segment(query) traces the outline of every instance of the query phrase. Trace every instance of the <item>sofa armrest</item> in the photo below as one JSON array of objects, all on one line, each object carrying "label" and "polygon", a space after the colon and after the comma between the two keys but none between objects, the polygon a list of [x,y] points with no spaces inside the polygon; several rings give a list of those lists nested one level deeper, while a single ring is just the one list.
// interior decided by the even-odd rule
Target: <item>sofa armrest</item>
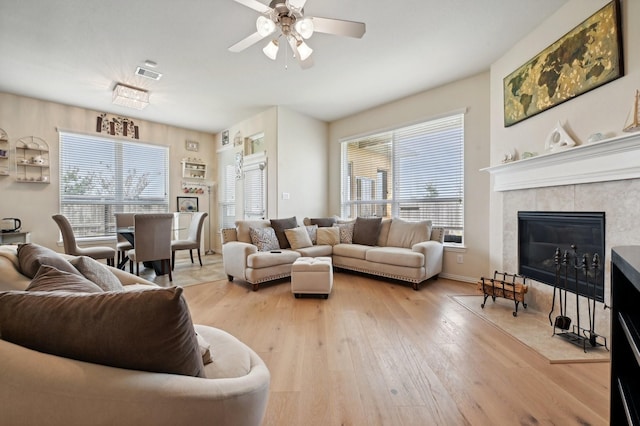
[{"label": "sofa armrest", "polygon": [[249,255],[259,252],[256,246],[252,244],[236,241],[231,241],[222,245],[222,250],[223,262],[225,274],[234,277],[238,277],[245,278],[245,271],[247,267],[247,258]]},{"label": "sofa armrest", "polygon": [[419,252],[423,254],[425,261],[424,266],[428,277],[439,274],[442,270],[444,247],[442,243],[435,241],[426,241],[414,245],[411,251]]},{"label": "sofa armrest", "polygon": [[225,228],[221,229],[221,235],[222,243],[223,245],[229,242],[238,240],[237,236],[237,232],[236,228]]}]

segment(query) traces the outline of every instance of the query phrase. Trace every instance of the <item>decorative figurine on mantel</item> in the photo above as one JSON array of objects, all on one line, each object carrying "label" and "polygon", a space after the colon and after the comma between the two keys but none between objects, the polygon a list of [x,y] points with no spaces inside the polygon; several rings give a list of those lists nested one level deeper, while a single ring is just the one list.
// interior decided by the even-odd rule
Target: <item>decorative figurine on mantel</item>
[{"label": "decorative figurine on mantel", "polygon": [[623,129],[624,132],[634,132],[640,130],[640,118],[639,114],[640,114],[639,108],[640,96],[640,91],[636,90],[634,106],[632,112],[632,118],[629,122],[628,118]]},{"label": "decorative figurine on mantel", "polygon": [[559,120],[556,125],[552,130],[547,137],[545,144],[545,151],[550,152],[555,152],[575,146],[576,142],[569,135],[565,130]]}]

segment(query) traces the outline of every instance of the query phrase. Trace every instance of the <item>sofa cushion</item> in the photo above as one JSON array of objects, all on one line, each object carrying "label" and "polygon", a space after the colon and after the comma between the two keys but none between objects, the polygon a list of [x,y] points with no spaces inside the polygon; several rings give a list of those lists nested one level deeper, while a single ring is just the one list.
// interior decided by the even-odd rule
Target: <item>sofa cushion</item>
[{"label": "sofa cushion", "polygon": [[309,247],[312,246],[312,242],[306,227],[298,227],[294,228],[286,229],[284,231],[291,248],[295,250],[301,248]]},{"label": "sofa cushion", "polygon": [[284,232],[287,229],[298,227],[298,223],[296,218],[294,215],[293,217],[281,219],[271,219],[270,221],[280,245],[280,248],[289,248],[290,246],[288,241]]},{"label": "sofa cushion", "polygon": [[47,265],[52,266],[59,270],[74,274],[81,275],[79,271],[64,258],[61,255],[50,249],[33,243],[20,244],[17,250],[21,273],[28,277],[32,278],[36,275],[41,265]]},{"label": "sofa cushion", "polygon": [[366,258],[366,254],[368,250],[373,248],[370,246],[349,243],[345,244],[341,243],[333,247],[333,254],[339,256],[347,257],[364,260]]},{"label": "sofa cushion", "polygon": [[274,266],[292,264],[301,255],[295,251],[289,250],[282,250],[278,253],[268,252],[261,252],[250,254],[247,258],[247,267],[255,269],[266,268]]},{"label": "sofa cushion", "polygon": [[412,251],[409,249],[397,247],[374,247],[367,251],[365,258],[368,261],[376,263],[393,265],[405,267],[418,268],[424,266],[424,257],[421,253]]},{"label": "sofa cushion", "polygon": [[243,242],[251,244],[252,243],[250,235],[250,228],[262,228],[271,227],[270,221],[266,220],[240,220],[235,222],[236,228],[237,237],[237,241]]},{"label": "sofa cushion", "polygon": [[70,263],[86,278],[94,283],[105,291],[123,291],[124,287],[115,275],[109,270],[107,266],[99,262],[92,258],[85,256],[81,256],[70,260]]},{"label": "sofa cushion", "polygon": [[332,246],[340,243],[340,235],[338,227],[319,227],[317,231],[317,245],[327,245]]},{"label": "sofa cushion", "polygon": [[381,225],[378,239],[377,246],[383,247],[388,245],[387,244],[388,236],[392,219],[388,218],[385,218],[381,220]]},{"label": "sofa cushion", "polygon": [[387,240],[387,246],[410,248],[416,244],[425,241],[429,241],[430,238],[432,222],[430,220],[417,222],[408,222],[400,219],[394,218],[391,223]]},{"label": "sofa cushion", "polygon": [[340,243],[347,244],[351,244],[353,241],[353,232],[355,221],[350,222],[333,224],[335,228],[336,226],[339,230],[340,239]]},{"label": "sofa cushion", "polygon": [[183,288],[171,287],[138,291],[89,293],[41,292],[12,291],[0,293],[0,333],[2,339],[37,351],[78,360],[122,368],[156,372],[204,377],[204,367],[187,304],[182,296]]},{"label": "sofa cushion", "polygon": [[309,221],[311,225],[316,225],[319,227],[332,227],[336,222],[336,218],[334,217],[328,217],[324,218],[310,218]]},{"label": "sofa cushion", "polygon": [[42,265],[26,289],[26,291],[64,291],[71,292],[100,293],[104,290],[83,276],[62,271],[47,265]]},{"label": "sofa cushion", "polygon": [[309,247],[303,248],[296,250],[301,256],[306,257],[332,257],[333,249],[331,245],[314,245]]},{"label": "sofa cushion", "polygon": [[357,217],[353,229],[353,243],[373,246],[377,245],[379,235],[381,227],[382,218],[367,218]]},{"label": "sofa cushion", "polygon": [[274,229],[270,227],[264,228],[257,228],[251,227],[249,232],[251,239],[251,243],[257,247],[259,251],[265,251],[276,250],[280,248],[280,246],[274,230]]}]

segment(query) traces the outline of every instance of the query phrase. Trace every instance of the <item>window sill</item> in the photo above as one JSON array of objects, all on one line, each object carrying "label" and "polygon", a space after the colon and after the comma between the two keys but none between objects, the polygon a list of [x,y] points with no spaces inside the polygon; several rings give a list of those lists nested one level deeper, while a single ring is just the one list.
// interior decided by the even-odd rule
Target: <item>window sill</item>
[{"label": "window sill", "polygon": [[464,253],[467,251],[467,247],[460,243],[444,243],[444,249],[445,251],[456,252]]}]

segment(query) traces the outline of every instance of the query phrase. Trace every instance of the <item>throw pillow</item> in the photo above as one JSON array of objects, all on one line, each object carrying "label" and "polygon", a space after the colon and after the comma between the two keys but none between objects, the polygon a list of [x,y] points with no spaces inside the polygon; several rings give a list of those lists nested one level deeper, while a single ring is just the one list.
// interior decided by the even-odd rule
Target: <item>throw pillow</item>
[{"label": "throw pillow", "polygon": [[297,227],[295,228],[287,229],[284,231],[291,248],[295,250],[301,248],[309,247],[313,245],[310,237],[306,227]]},{"label": "throw pillow", "polygon": [[315,245],[317,242],[317,234],[318,226],[316,225],[309,225],[305,227],[307,231],[310,239],[311,239],[312,245]]},{"label": "throw pillow", "polygon": [[340,243],[340,233],[338,227],[320,227],[317,231],[317,245],[329,245],[333,246]]},{"label": "throw pillow", "polygon": [[382,218],[364,218],[358,217],[355,222],[353,232],[353,243],[371,246],[376,246],[378,239],[380,233]]},{"label": "throw pillow", "polygon": [[328,217],[326,218],[311,218],[310,220],[310,224],[313,225],[318,225],[318,227],[332,227],[336,222],[336,218],[334,217]]},{"label": "throw pillow", "polygon": [[408,222],[400,219],[394,218],[390,226],[387,242],[387,246],[410,248],[416,244],[425,241],[429,241],[431,232],[431,227],[432,223],[430,220],[417,222]]},{"label": "throw pillow", "polygon": [[280,249],[281,248],[285,249],[290,247],[289,243],[284,232],[285,229],[289,229],[293,228],[298,227],[298,223],[296,217],[294,216],[290,218],[280,219],[271,219],[270,221],[280,245]]},{"label": "throw pillow", "polygon": [[61,291],[72,292],[99,293],[104,292],[99,286],[82,276],[61,271],[51,266],[46,265],[42,265],[26,289],[26,291]]},{"label": "throw pillow", "polygon": [[273,228],[270,227],[266,228],[253,228],[252,226],[249,230],[249,234],[252,242],[258,249],[258,251],[267,251],[276,250],[280,248],[279,243]]},{"label": "throw pillow", "polygon": [[82,275],[68,261],[59,254],[48,248],[32,243],[21,244],[18,248],[18,258],[22,274],[30,278],[34,277],[38,271],[41,265],[47,265],[52,266],[59,270],[79,275]]},{"label": "throw pillow", "polygon": [[75,293],[51,292],[26,292],[16,291],[0,292],[0,334],[4,340],[38,351],[68,358],[121,368],[154,372],[204,377],[204,367],[194,328],[186,301],[182,296],[183,288],[172,287],[128,292]]},{"label": "throw pillow", "polygon": [[349,244],[353,243],[353,232],[355,221],[351,222],[334,224],[333,226],[338,228],[340,237],[340,243]]},{"label": "throw pillow", "polygon": [[84,256],[80,256],[70,261],[70,262],[84,277],[97,285],[104,291],[123,291],[124,288],[118,278],[103,264],[90,257]]}]

